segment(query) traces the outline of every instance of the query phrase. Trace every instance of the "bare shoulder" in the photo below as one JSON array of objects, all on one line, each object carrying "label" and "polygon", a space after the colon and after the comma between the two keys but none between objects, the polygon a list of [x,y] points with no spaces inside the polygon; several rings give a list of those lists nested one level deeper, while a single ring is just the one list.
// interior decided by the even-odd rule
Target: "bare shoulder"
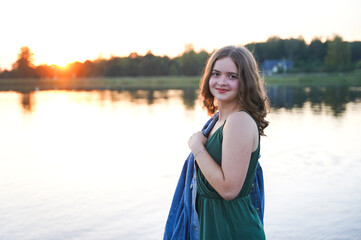
[{"label": "bare shoulder", "polygon": [[257,129],[257,125],[253,119],[247,112],[241,111],[237,111],[228,116],[225,126],[225,128],[227,128],[232,131],[237,129],[240,130],[253,130]]},{"label": "bare shoulder", "polygon": [[239,148],[239,146],[243,146],[249,149],[250,152],[255,150],[258,145],[258,128],[256,123],[253,119],[248,113],[243,111],[239,111],[231,114],[227,119],[224,129],[223,134],[224,140],[228,145],[236,147],[240,150],[245,148]]}]

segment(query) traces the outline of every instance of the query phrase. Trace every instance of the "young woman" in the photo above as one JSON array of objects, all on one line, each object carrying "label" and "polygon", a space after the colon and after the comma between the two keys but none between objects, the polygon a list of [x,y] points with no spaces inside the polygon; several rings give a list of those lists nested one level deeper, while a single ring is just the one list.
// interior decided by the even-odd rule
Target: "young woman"
[{"label": "young woman", "polygon": [[197,175],[197,200],[196,205],[199,221],[199,238],[208,240],[217,239],[241,239],[254,240],[265,239],[263,226],[253,205],[249,195],[254,178],[260,152],[260,135],[264,135],[264,130],[269,123],[265,119],[268,109],[268,102],[259,73],[259,69],[252,53],[243,47],[227,46],[215,52],[209,59],[202,77],[200,93],[205,107],[210,115],[218,111],[218,119],[207,139],[202,132],[197,132],[191,136],[188,143],[199,168]]}]

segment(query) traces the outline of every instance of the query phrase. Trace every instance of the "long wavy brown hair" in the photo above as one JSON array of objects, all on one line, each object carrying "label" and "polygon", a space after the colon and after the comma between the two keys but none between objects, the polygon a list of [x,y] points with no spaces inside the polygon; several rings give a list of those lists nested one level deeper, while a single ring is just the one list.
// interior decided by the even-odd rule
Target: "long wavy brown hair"
[{"label": "long wavy brown hair", "polygon": [[240,91],[237,98],[237,102],[241,108],[249,112],[256,121],[261,135],[265,135],[263,130],[270,124],[265,118],[269,110],[269,103],[266,92],[264,88],[264,82],[259,70],[258,65],[252,53],[248,49],[244,47],[226,46],[214,52],[208,60],[200,83],[200,97],[203,103],[203,105],[207,110],[209,115],[213,114],[219,109],[215,104],[214,96],[211,94],[209,86],[209,81],[215,62],[220,59],[228,57],[232,58],[238,69],[238,78],[240,82]]}]

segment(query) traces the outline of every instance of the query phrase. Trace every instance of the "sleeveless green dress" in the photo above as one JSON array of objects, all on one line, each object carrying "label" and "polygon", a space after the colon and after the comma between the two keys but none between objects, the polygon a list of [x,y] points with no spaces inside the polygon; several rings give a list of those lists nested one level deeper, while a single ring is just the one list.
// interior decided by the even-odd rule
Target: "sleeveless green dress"
[{"label": "sleeveless green dress", "polygon": [[[245,181],[240,192],[236,198],[230,201],[224,200],[208,182],[204,176],[200,169],[198,169],[197,176],[197,199],[196,205],[199,221],[199,240],[260,240],[265,239],[264,229],[256,211],[251,202],[250,192],[255,175],[260,149],[260,142],[257,149],[252,153]],[[221,165],[223,132],[224,123],[208,140],[205,147],[208,152],[217,163]]]}]

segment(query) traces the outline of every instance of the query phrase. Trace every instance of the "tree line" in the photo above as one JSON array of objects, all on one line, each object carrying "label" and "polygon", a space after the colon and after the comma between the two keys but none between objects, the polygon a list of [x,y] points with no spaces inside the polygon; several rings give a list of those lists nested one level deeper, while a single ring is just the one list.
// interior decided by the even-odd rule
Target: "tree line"
[{"label": "tree line", "polygon": [[[35,66],[33,63],[34,55],[28,47],[22,47],[19,52],[17,61],[12,65],[12,69],[0,72],[0,78],[22,78],[26,77],[37,78],[68,78],[91,77],[142,76],[166,76],[171,75],[196,76],[201,74],[207,60],[211,53],[204,50],[196,52],[191,44],[185,46],[185,51],[179,56],[172,58],[165,56],[156,56],[150,51],[143,56],[134,52],[126,57],[119,57],[115,56],[108,59],[87,60],[83,62],[74,62],[69,64],[64,69],[55,65],[41,65]],[[322,42],[319,38],[314,38],[308,45],[302,37],[296,38],[282,39],[276,36],[270,37],[266,42],[250,43],[245,46],[253,52],[260,66],[267,60],[281,59],[293,62],[293,68],[287,72],[318,72],[349,71],[357,69],[361,69],[361,41],[348,42],[344,41],[341,36],[337,35],[332,38]]]}]

